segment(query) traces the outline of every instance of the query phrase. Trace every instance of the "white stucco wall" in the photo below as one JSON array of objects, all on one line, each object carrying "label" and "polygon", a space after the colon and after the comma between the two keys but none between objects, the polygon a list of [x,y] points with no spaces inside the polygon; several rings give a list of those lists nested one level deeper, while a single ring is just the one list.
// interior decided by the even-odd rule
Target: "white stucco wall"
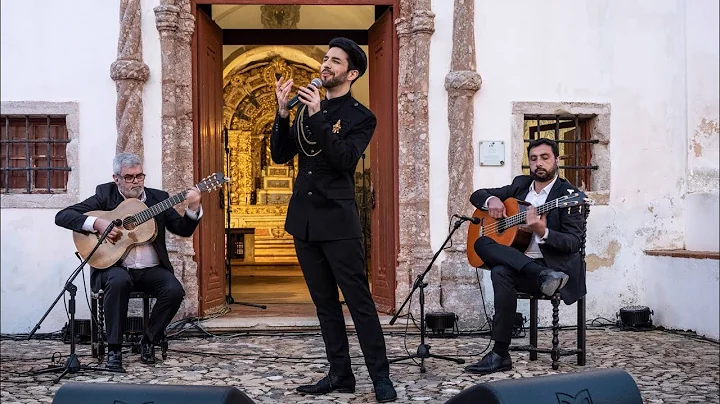
[{"label": "white stucco wall", "polygon": [[[475,0],[475,21],[478,70],[484,82],[475,97],[474,149],[474,188],[506,185],[513,178],[513,167],[479,167],[477,145],[480,140],[506,141],[506,162],[510,160],[512,102],[590,102],[611,104],[611,176],[609,204],[591,208],[588,237],[588,320],[600,316],[612,319],[622,306],[659,304],[655,292],[679,281],[666,271],[655,272],[643,250],[685,248],[685,200],[689,167],[717,173],[717,129],[714,136],[715,148],[699,161],[692,159],[687,138],[703,120],[717,122],[718,5],[711,0],[688,2],[678,0],[638,1],[557,0],[549,2]],[[433,2],[436,30],[432,40],[430,82],[431,231],[433,248],[438,248],[447,234],[447,94],[442,87],[451,56],[452,12],[445,3]],[[698,321],[680,321],[670,312],[678,312],[683,303],[666,302],[655,308],[656,322],[669,328],[681,327],[707,332]],[[694,285],[710,281],[709,288],[718,288],[716,261],[686,267],[682,281]],[[717,293],[694,296],[709,316],[717,317]],[[574,308],[561,310],[565,323],[574,323]],[[489,277],[485,277],[486,298],[491,302],[492,288]],[[706,335],[717,337],[717,326]],[[715,277],[707,275],[714,264]],[[541,310],[547,320],[550,310]],[[469,203],[465,213],[473,212]],[[711,136],[705,143],[714,144]]]},{"label": "white stucco wall", "polygon": [[[115,83],[110,77],[110,66],[116,59],[119,24],[119,2],[86,0],[42,1],[2,0],[0,15],[1,101],[76,101],[79,105],[79,147],[80,199],[93,195],[96,184],[111,180],[116,135],[115,118],[116,96]],[[0,330],[5,333],[29,332],[60,292],[65,281],[79,262],[75,256],[71,233],[54,225],[54,219],[57,209],[2,209],[0,224],[2,243],[0,248],[1,302]],[[150,80],[145,84],[144,105],[145,168],[148,186],[161,187],[160,152],[160,47],[152,9],[160,0],[142,0],[143,47],[144,62],[150,66]],[[60,329],[68,320],[61,300],[43,324],[39,332],[52,332]],[[75,284],[79,289],[77,317],[88,318],[88,308],[84,296],[82,278],[78,277]]]}]

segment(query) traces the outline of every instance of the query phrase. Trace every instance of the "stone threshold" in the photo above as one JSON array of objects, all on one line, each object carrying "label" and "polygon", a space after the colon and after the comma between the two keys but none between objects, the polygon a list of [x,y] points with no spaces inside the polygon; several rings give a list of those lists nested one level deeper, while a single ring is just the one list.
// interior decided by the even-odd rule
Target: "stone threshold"
[{"label": "stone threshold", "polygon": [[[317,317],[297,317],[278,316],[274,317],[230,317],[226,318],[220,317],[201,321],[200,324],[204,329],[211,333],[219,333],[226,334],[231,333],[254,332],[282,333],[287,332],[320,332],[319,322]],[[404,331],[406,327],[406,318],[399,318],[394,325],[388,324],[393,316],[387,315],[380,315],[379,319],[384,332],[393,332]],[[345,316],[345,323],[349,333],[355,333],[355,328],[351,316]],[[417,331],[411,320],[408,326],[408,331],[412,332]],[[185,329],[188,331],[194,329],[191,327]]]},{"label": "stone threshold", "polygon": [[702,251],[695,251],[680,249],[674,249],[672,250],[644,250],[645,254],[652,256],[660,256],[680,258],[705,259],[709,259],[720,260],[720,252]]}]

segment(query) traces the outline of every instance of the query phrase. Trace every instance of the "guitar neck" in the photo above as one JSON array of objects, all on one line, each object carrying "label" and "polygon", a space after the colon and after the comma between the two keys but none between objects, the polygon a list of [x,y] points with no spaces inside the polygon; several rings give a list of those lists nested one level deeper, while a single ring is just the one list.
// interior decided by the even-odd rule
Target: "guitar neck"
[{"label": "guitar neck", "polygon": [[151,219],[159,214],[176,205],[184,201],[187,194],[187,190],[185,190],[167,198],[167,199],[152,206],[138,213],[133,216],[135,219],[137,224],[143,223]]},{"label": "guitar neck", "polygon": [[[520,224],[525,223],[527,218],[527,211],[523,211],[505,219],[506,228],[508,228]],[[556,200],[551,201],[537,207],[536,208],[538,214],[541,215],[550,211],[558,207],[559,206],[557,198]]]}]

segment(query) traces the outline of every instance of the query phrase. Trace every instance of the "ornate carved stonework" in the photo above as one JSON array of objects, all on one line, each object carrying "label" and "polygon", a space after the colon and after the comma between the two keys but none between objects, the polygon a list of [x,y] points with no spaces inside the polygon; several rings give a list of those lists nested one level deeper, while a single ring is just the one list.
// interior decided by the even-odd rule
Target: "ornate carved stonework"
[{"label": "ornate carved stonework", "polygon": [[[451,72],[446,76],[445,85],[448,92],[448,121],[450,132],[448,155],[449,189],[453,190],[447,197],[448,218],[454,214],[468,215],[473,211],[467,200],[473,191],[473,96],[481,87],[481,77],[476,71],[476,59],[474,37],[474,0],[455,0],[454,9],[454,22]],[[466,256],[467,231],[459,230],[454,233],[452,240],[452,247],[446,250],[446,257],[442,264],[443,306],[452,307],[454,312],[460,317],[460,327],[478,327],[484,314],[479,308],[481,304],[475,272],[469,267]]]},{"label": "ornate carved stonework", "polygon": [[[429,146],[428,99],[430,38],[434,30],[434,19],[429,0],[400,0],[400,17],[396,21],[396,28],[399,39],[398,105],[398,122],[399,154],[398,158],[399,210],[414,220],[399,220],[399,241],[398,266],[396,274],[397,285],[395,299],[398,307],[409,292],[416,276],[424,271],[431,259],[433,254],[430,244],[429,199]],[[425,278],[430,286],[426,288],[427,308],[430,312],[440,309],[440,291],[439,272],[435,267]]]},{"label": "ornate carved stonework", "polygon": [[117,98],[116,117],[117,135],[116,152],[131,152],[143,157],[143,107],[142,96],[144,84],[149,76],[149,68],[142,60],[141,19],[141,13],[140,0],[120,0],[120,32],[118,44],[117,60],[111,65],[111,78],[116,82]]},{"label": "ornate carved stonework", "polygon": [[[156,25],[160,34],[161,48],[162,80],[162,160],[163,188],[171,193],[193,186],[193,162],[192,79],[192,66],[191,39],[194,31],[195,21],[191,11],[189,0],[162,0],[161,5],[155,8]],[[198,287],[197,266],[193,258],[195,254],[192,238],[181,238],[168,234],[167,246],[176,275],[183,285],[186,293],[183,305],[178,313],[178,317],[189,317],[199,315],[198,310]]]},{"label": "ornate carved stonework", "polygon": [[261,23],[264,29],[296,29],[300,18],[300,5],[261,5]]}]

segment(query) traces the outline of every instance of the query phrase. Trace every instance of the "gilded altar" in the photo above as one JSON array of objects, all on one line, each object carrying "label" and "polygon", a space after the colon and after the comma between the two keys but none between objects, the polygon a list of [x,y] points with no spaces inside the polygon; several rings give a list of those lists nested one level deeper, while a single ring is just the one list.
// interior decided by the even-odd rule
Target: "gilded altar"
[{"label": "gilded altar", "polygon": [[229,199],[230,215],[230,228],[252,230],[245,243],[245,249],[251,249],[245,256],[243,263],[297,264],[292,236],[283,230],[287,209],[297,171],[297,158],[284,164],[278,164],[272,161],[270,151],[270,136],[277,108],[275,92],[275,83],[278,77],[293,78],[296,85],[293,93],[297,92],[297,85],[307,84],[317,72],[320,62],[297,50],[284,47],[260,47],[241,54],[227,66],[224,73],[224,101],[223,124],[227,131],[229,162],[226,172],[231,179]]}]

